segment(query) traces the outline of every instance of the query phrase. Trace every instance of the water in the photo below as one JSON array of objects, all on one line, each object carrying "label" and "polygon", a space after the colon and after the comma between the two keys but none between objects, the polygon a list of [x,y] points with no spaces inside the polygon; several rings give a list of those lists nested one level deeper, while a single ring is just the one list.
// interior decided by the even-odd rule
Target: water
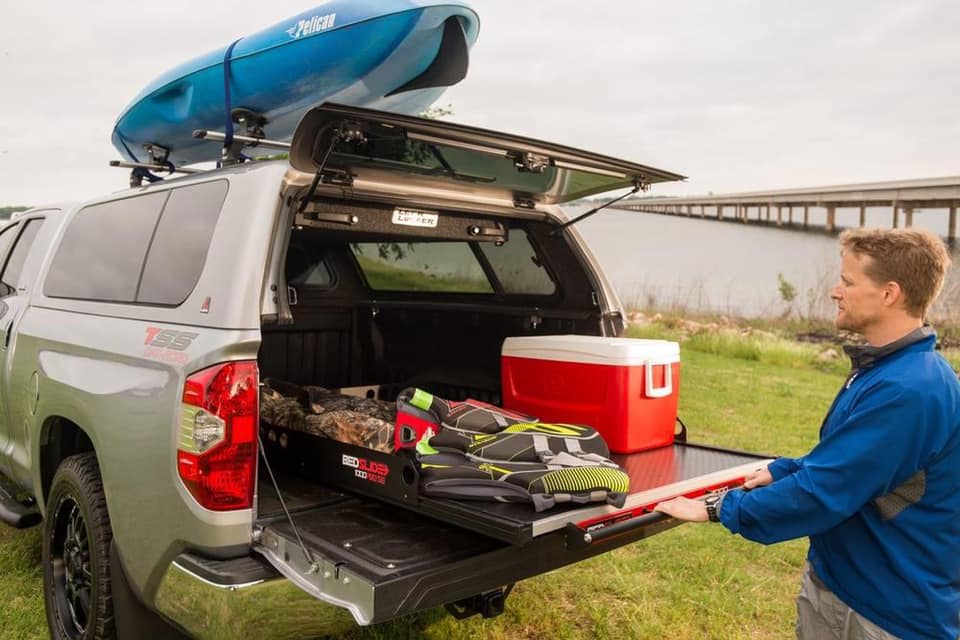
[{"label": "water", "polygon": [[[834,309],[828,294],[839,273],[839,244],[837,238],[822,234],[710,220],[606,209],[577,224],[627,307],[669,308],[674,307],[747,316],[781,314],[788,308],[779,291],[778,272],[796,290],[793,311],[819,317],[832,317]],[[946,236],[947,217],[944,211],[933,210],[914,215],[914,226]],[[867,226],[891,226],[892,213],[889,208],[867,210]],[[856,227],[859,221],[859,208],[837,210],[837,225]],[[810,208],[810,225],[825,225],[825,212]],[[586,212],[586,207],[567,207],[570,216]],[[794,222],[802,221],[802,210],[794,209]]]}]

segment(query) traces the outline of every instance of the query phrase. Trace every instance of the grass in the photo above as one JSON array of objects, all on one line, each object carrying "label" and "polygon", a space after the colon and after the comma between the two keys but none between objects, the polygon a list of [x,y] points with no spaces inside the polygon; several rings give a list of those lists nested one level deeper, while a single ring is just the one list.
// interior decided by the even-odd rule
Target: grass
[{"label": "grass", "polygon": [[[841,345],[859,337],[847,332],[838,333],[830,323],[809,323],[790,318],[730,319],[724,316],[709,315],[645,314],[641,312],[631,312],[632,324],[627,333],[633,337],[678,340],[689,350],[722,355],[733,358],[762,362],[793,368],[814,368],[826,372],[844,373],[849,370],[849,360],[843,353]],[[942,356],[960,373],[960,334],[956,326],[946,323],[935,323]],[[824,341],[819,343],[799,342],[794,336],[811,333],[821,336]]]},{"label": "grass", "polygon": [[[438,609],[370,628],[357,628],[342,636],[351,640],[452,639],[634,639],[656,638],[737,640],[750,638],[793,639],[794,604],[807,543],[801,540],[766,547],[744,540],[715,525],[686,525],[576,565],[519,583],[507,603],[507,612],[497,619],[456,621]],[[690,441],[773,454],[800,455],[814,445],[820,421],[842,379],[841,366],[817,367],[806,349],[782,343],[780,338],[756,334],[751,336],[695,339],[689,336],[682,341],[682,383],[680,412],[690,431]],[[3,638],[46,638],[39,563],[40,537],[36,530],[21,532],[0,528],[0,624]],[[664,326],[651,325],[635,332],[647,336],[676,337],[676,331]]]}]

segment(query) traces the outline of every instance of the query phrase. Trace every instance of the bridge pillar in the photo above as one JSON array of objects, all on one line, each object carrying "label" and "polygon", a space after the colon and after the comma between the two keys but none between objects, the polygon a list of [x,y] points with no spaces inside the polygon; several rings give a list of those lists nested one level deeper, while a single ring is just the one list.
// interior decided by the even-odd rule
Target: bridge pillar
[{"label": "bridge pillar", "polygon": [[700,215],[701,219],[705,218],[705,206],[706,205],[702,204],[700,206]]},{"label": "bridge pillar", "polygon": [[866,206],[861,204],[860,208],[859,219],[859,227],[864,229],[866,220],[865,215]]},{"label": "bridge pillar", "polygon": [[717,204],[717,219],[720,220],[723,218],[723,205],[721,204]]},{"label": "bridge pillar", "polygon": [[905,228],[912,228],[913,224],[913,215],[914,211],[913,207],[904,207],[905,221]]},{"label": "bridge pillar", "polygon": [[893,203],[893,213],[892,228],[897,229],[899,226],[899,212],[900,208],[898,203]]},{"label": "bridge pillar", "polygon": [[836,225],[835,224],[836,213],[834,205],[828,205],[826,209],[827,216],[826,227],[827,231],[831,233],[835,232]]},{"label": "bridge pillar", "polygon": [[957,213],[957,209],[956,205],[949,207],[948,237],[948,239],[952,244],[956,239]]},{"label": "bridge pillar", "polygon": [[791,204],[789,207],[788,205],[788,223],[791,227],[793,224],[793,208]]},{"label": "bridge pillar", "polygon": [[777,205],[777,227],[782,226],[783,221],[782,212],[782,205]]},{"label": "bridge pillar", "polygon": [[809,220],[809,213],[808,209],[809,209],[808,205],[804,205],[803,212],[803,227],[805,230],[808,226]]}]

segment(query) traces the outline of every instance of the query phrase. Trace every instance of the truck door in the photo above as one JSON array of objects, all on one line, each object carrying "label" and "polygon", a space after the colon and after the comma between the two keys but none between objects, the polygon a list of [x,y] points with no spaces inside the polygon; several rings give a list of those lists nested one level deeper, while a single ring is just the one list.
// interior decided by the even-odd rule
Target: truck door
[{"label": "truck door", "polygon": [[17,391],[9,388],[11,357],[15,340],[16,325],[26,306],[29,286],[36,275],[35,271],[25,272],[24,267],[39,232],[45,221],[44,217],[31,217],[0,231],[0,262],[3,266],[0,272],[0,462],[8,473],[15,472],[16,463],[11,459],[15,443],[12,435],[16,432],[16,426],[10,423],[10,414],[9,410],[11,398]]}]

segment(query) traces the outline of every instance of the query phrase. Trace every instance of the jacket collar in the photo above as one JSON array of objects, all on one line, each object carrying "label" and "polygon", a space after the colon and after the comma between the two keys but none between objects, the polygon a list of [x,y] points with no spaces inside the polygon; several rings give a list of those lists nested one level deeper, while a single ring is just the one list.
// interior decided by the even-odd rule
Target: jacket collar
[{"label": "jacket collar", "polygon": [[871,366],[881,359],[887,356],[919,342],[932,338],[935,343],[936,331],[929,325],[926,324],[899,339],[886,345],[879,347],[868,345],[848,345],[843,347],[846,354],[850,357],[853,369],[857,370]]}]

